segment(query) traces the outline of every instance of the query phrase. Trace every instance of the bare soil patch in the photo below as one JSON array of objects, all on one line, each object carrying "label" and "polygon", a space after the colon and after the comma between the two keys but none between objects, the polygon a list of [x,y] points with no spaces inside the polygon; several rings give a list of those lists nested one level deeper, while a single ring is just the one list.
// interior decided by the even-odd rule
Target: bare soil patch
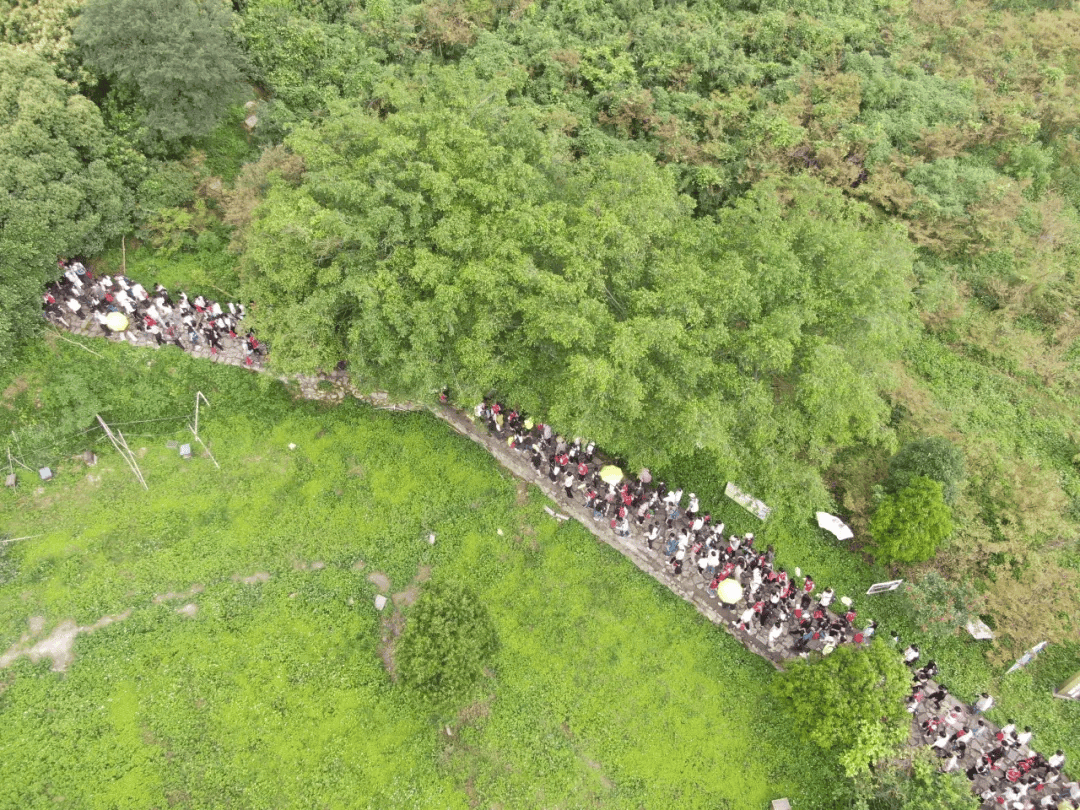
[{"label": "bare soil patch", "polygon": [[188,603],[176,609],[176,612],[190,618],[194,618],[198,610],[198,606],[193,603]]},{"label": "bare soil patch", "polygon": [[401,607],[413,604],[419,596],[420,590],[418,586],[414,584],[408,587],[403,591],[392,595],[393,604],[397,607]]},{"label": "bare soil patch", "polygon": [[164,594],[155,595],[152,600],[154,604],[158,604],[175,599],[180,599],[189,597],[203,592],[204,588],[202,584],[196,583],[186,591],[182,592],[168,592]]},{"label": "bare soil patch", "polygon": [[415,583],[423,583],[431,579],[432,570],[430,566],[423,565],[418,568],[418,571],[414,579]]},{"label": "bare soil patch", "polygon": [[128,617],[132,611],[128,610],[120,614],[104,616],[92,625],[78,626],[73,619],[67,619],[59,623],[50,635],[35,643],[31,643],[44,627],[44,618],[34,616],[30,621],[31,632],[25,635],[5,653],[0,656],[0,669],[6,668],[22,655],[27,655],[34,664],[44,658],[52,659],[52,671],[64,671],[74,659],[73,649],[74,641],[79,634],[91,632]]},{"label": "bare soil patch", "polygon": [[375,571],[367,575],[367,580],[376,586],[377,589],[382,592],[389,591],[391,586],[390,580],[384,573]]},{"label": "bare soil patch", "polygon": [[383,618],[381,624],[382,640],[379,646],[379,655],[392,681],[397,681],[396,665],[394,655],[396,640],[404,629],[404,617],[396,610],[391,614]]},{"label": "bare soil patch", "polygon": [[6,407],[13,410],[14,406],[10,403],[13,399],[29,388],[29,383],[24,376],[18,376],[0,395],[0,399]]},{"label": "bare soil patch", "polygon": [[255,584],[268,581],[271,577],[270,573],[266,572],[257,572],[249,576],[241,578],[235,576],[234,579],[245,584]]}]

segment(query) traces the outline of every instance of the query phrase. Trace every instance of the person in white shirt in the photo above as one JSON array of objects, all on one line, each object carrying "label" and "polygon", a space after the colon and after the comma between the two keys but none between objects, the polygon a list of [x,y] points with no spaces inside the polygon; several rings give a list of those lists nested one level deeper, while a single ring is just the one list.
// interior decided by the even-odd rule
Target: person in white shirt
[{"label": "person in white shirt", "polygon": [[741,615],[737,625],[749,632],[751,628],[751,624],[754,616],[754,612],[752,607],[747,607]]},{"label": "person in white shirt", "polygon": [[1016,741],[1018,745],[1022,746],[1028,744],[1032,738],[1033,735],[1030,727],[1025,727],[1024,731],[1016,735]]}]

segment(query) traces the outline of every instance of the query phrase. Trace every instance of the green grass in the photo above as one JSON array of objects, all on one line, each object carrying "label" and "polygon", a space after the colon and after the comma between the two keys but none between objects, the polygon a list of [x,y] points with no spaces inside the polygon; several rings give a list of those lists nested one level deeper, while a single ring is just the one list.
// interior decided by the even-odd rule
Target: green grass
[{"label": "green grass", "polygon": [[[775,671],[574,523],[558,524],[543,512],[544,499],[534,490],[522,504],[515,483],[481,450],[428,415],[378,412],[361,405],[292,404],[280,384],[241,370],[198,363],[176,352],[149,353],[93,342],[100,359],[65,343],[43,348],[22,376],[30,386],[0,409],[0,428],[22,430],[27,422],[78,415],[73,389],[116,422],[186,411],[197,388],[212,399],[200,425],[223,469],[200,457],[185,462],[164,443],[185,436],[181,422],[127,428],[150,487],[145,493],[111,450],[96,442],[102,462],[90,470],[64,456],[94,439],[61,437],[54,451],[58,477],[40,492],[25,472],[18,493],[3,492],[0,519],[10,535],[44,535],[7,546],[0,568],[0,651],[19,640],[30,616],[45,616],[48,631],[68,617],[83,625],[131,609],[129,618],[76,639],[74,664],[62,675],[22,658],[0,675],[0,805],[26,807],[456,807],[765,808],[769,799],[788,794],[803,807],[827,807],[833,775],[820,753],[792,740],[767,689]],[[397,592],[411,583],[425,565],[435,579],[466,580],[493,612],[503,646],[495,666],[458,714],[434,716],[388,678],[378,655],[383,633],[366,573],[384,571]],[[197,586],[202,592],[156,605],[154,596]],[[271,574],[263,584],[236,581],[257,571]],[[193,619],[174,610],[189,600],[199,607]]]}]

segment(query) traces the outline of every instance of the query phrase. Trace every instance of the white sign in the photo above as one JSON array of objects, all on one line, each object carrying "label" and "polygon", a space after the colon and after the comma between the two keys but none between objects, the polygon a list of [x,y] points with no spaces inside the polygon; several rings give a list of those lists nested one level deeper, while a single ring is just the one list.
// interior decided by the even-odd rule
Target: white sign
[{"label": "white sign", "polygon": [[899,580],[882,582],[872,585],[866,593],[868,595],[872,595],[895,590],[904,582],[903,578]]},{"label": "white sign", "polygon": [[1006,673],[1009,674],[1024,667],[1048,646],[1048,642],[1045,641],[1038,644],[1022,655]]},{"label": "white sign", "polygon": [[731,482],[728,482],[725,489],[725,495],[746,509],[761,520],[766,520],[772,510],[765,504],[761,501],[744,492]]},{"label": "white sign", "polygon": [[991,640],[995,637],[992,631],[981,619],[973,619],[966,622],[966,628],[970,635],[977,640]]},{"label": "white sign", "polygon": [[825,512],[815,512],[818,526],[833,534],[837,539],[842,540],[851,539],[854,535],[851,529],[842,521],[837,517]]},{"label": "white sign", "polygon": [[1071,678],[1062,684],[1053,693],[1055,697],[1066,698],[1070,698],[1076,700],[1080,700],[1080,671]]}]

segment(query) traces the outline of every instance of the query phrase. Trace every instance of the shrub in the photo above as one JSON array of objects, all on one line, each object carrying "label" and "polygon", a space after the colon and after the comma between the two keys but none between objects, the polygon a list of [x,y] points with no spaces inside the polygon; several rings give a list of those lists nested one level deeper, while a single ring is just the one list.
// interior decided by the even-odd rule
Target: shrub
[{"label": "shrub", "polygon": [[774,693],[790,710],[790,725],[794,731],[824,749],[837,753],[849,777],[865,772],[871,764],[887,757],[908,737],[910,721],[903,704],[910,690],[911,675],[898,654],[878,638],[867,648],[842,646],[828,656],[813,663],[798,659],[773,684]]},{"label": "shrub", "polygon": [[416,604],[397,646],[397,659],[401,680],[432,702],[447,702],[459,697],[475,682],[498,649],[498,641],[494,625],[486,608],[471,590],[457,585],[439,584],[427,587]]},{"label": "shrub", "polygon": [[869,525],[870,534],[881,558],[887,562],[919,562],[932,558],[940,544],[952,531],[953,527],[950,507],[944,501],[941,484],[923,476],[914,476],[908,485],[894,495],[886,497],[879,505]]},{"label": "shrub", "polygon": [[894,494],[907,487],[914,477],[922,476],[941,483],[943,496],[946,504],[953,504],[958,491],[959,483],[964,479],[966,472],[963,451],[943,437],[928,437],[905,444],[897,454],[890,460],[888,477],[885,483],[886,491]]}]

